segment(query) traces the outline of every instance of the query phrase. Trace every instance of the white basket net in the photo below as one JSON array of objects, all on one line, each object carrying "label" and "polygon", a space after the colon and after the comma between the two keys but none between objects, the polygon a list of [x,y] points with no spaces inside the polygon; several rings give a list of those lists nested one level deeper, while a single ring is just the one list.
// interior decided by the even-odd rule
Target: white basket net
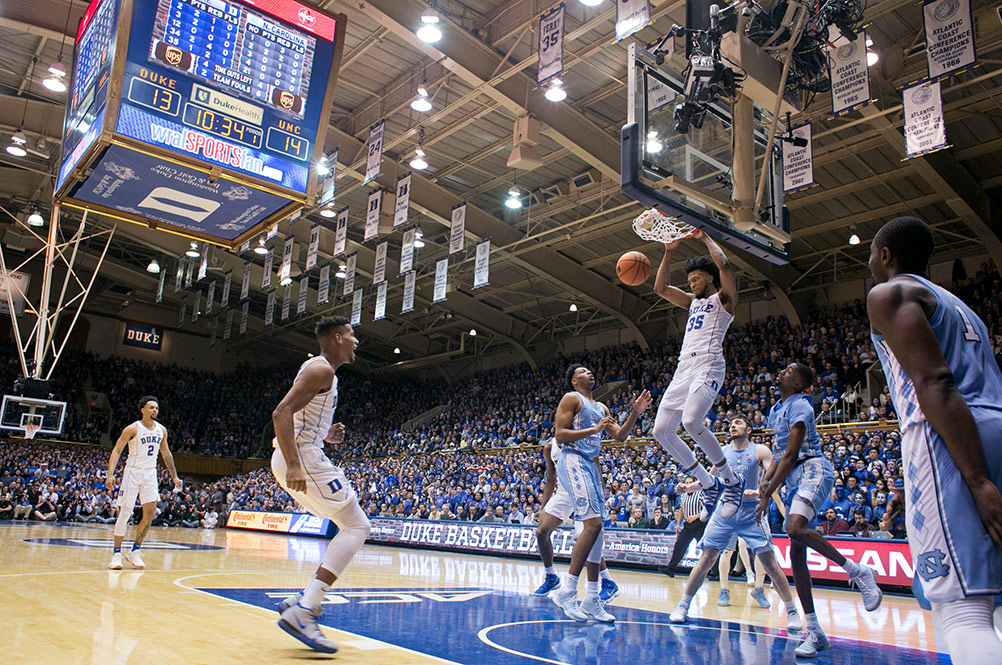
[{"label": "white basket net", "polygon": [[698,229],[676,218],[667,216],[654,209],[649,209],[636,218],[632,224],[633,231],[641,238],[645,240],[666,243],[692,236]]},{"label": "white basket net", "polygon": [[34,439],[35,435],[40,428],[40,425],[36,424],[26,423],[22,426],[23,434],[23,438],[26,440],[30,440]]}]

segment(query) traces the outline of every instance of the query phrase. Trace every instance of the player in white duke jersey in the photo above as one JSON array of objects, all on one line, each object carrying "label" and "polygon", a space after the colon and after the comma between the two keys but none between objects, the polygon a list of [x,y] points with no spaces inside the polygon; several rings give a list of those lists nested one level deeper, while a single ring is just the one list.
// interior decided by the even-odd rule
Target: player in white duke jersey
[{"label": "player in white duke jersey", "polygon": [[[575,520],[581,522],[581,528],[572,551],[570,566],[564,585],[550,597],[569,618],[582,622],[592,619],[606,624],[616,619],[603,608],[600,602],[599,566],[602,559],[603,539],[602,517],[605,510],[604,493],[601,473],[595,461],[601,450],[602,432],[619,441],[625,441],[639,416],[651,403],[651,395],[646,389],[634,397],[629,417],[620,426],[605,404],[595,401],[591,395],[596,381],[591,371],[582,365],[571,365],[565,375],[571,390],[562,397],[555,416],[555,438],[562,450],[555,466],[560,485],[567,490],[572,500]],[[577,587],[581,571],[587,567],[586,595],[581,603],[577,603]]]},{"label": "player in white duke jersey", "polygon": [[869,265],[875,284],[867,299],[872,338],[890,388],[902,435],[902,463],[906,493],[905,522],[914,565],[916,591],[931,603],[934,624],[955,663],[973,665],[1002,663],[1002,644],[993,628],[993,597],[1002,594],[1002,377],[991,351],[990,339],[984,322],[955,295],[928,280],[927,269],[934,245],[932,230],[922,220],[903,216],[886,223],[872,240]]},{"label": "player in white duke jersey", "polygon": [[127,444],[129,451],[122,477],[118,498],[119,513],[114,528],[114,553],[108,568],[115,570],[122,569],[122,558],[121,549],[128,523],[138,497],[142,507],[142,515],[131,550],[124,558],[134,567],[142,569],[145,565],[140,553],[141,546],[152,522],[159,497],[157,478],[157,457],[161,454],[178,490],[184,485],[177,473],[172,455],[168,447],[166,427],[154,421],[159,411],[158,399],[148,395],[142,397],[138,403],[142,418],[124,428],[110,454],[105,485],[108,490],[113,490],[114,474],[123,450]]},{"label": "player in white duke jersey", "polygon": [[[753,488],[745,490],[741,509],[731,517],[724,517],[723,511],[715,511],[710,518],[700,543],[703,549],[698,562],[691,572],[681,599],[669,618],[672,623],[685,623],[691,601],[720,555],[720,551],[727,551],[730,540],[740,537],[745,540],[752,554],[758,557],[758,567],[768,573],[785,605],[788,631],[801,632],[802,624],[789,584],[776,559],[772,546],[771,535],[766,527],[756,519],[755,509],[757,504],[760,470],[768,471],[773,463],[772,451],[763,444],[752,445],[749,437],[753,429],[744,417],[738,416],[731,419],[729,428],[730,440],[723,450],[731,468],[743,477],[746,487]],[[757,585],[751,596],[764,608],[770,607],[763,588]],[[697,489],[681,485],[676,488],[677,492],[688,492]],[[727,568],[722,565],[720,573],[722,578],[727,575]],[[730,603],[717,603],[723,607]]]},{"label": "player in white duke jersey", "polygon": [[[543,444],[542,451],[545,463],[545,476],[542,501],[542,507],[537,516],[536,538],[538,551],[546,574],[543,583],[532,594],[536,596],[546,596],[552,591],[560,587],[560,580],[555,571],[553,549],[550,536],[565,520],[573,515],[573,504],[570,494],[558,482],[556,470],[556,461],[560,458],[561,448],[554,438]],[[600,565],[601,586],[599,600],[603,603],[608,603],[618,595],[619,589],[608,571],[606,562],[603,556]],[[580,534],[582,526],[580,521],[574,520],[576,533]]]},{"label": "player in white duke jersey", "polygon": [[[728,517],[734,515],[740,507],[744,488],[741,478],[729,468],[720,443],[714,434],[705,424],[705,419],[724,381],[726,367],[722,349],[723,339],[732,320],[737,300],[736,280],[729,261],[717,243],[701,230],[692,237],[702,239],[710,255],[688,260],[684,266],[691,294],[669,284],[671,256],[682,239],[665,244],[665,253],[657,273],[654,289],[659,296],[689,312],[677,367],[671,382],[661,398],[652,433],[660,445],[682,466],[685,473],[694,475],[703,488],[703,500],[707,515],[712,514],[718,499],[722,501],[721,509]],[[694,452],[677,434],[680,423],[718,472],[716,477],[697,462]]]},{"label": "player in white duke jersey", "polygon": [[355,492],[341,469],[333,464],[324,452],[325,444],[341,444],[344,438],[344,424],[332,422],[338,399],[338,380],[335,372],[340,366],[353,362],[358,344],[348,319],[339,315],[320,319],[314,330],[322,353],[302,364],[291,388],[272,413],[275,435],[272,469],[276,479],[296,501],[315,516],[329,519],[338,527],[338,532],[328,545],[321,564],[303,591],[279,604],[281,628],[314,650],[326,653],[336,653],[337,645],[323,634],[317,622],[323,614],[322,603],[326,593],[364,543],[369,533],[370,523],[359,505]]}]

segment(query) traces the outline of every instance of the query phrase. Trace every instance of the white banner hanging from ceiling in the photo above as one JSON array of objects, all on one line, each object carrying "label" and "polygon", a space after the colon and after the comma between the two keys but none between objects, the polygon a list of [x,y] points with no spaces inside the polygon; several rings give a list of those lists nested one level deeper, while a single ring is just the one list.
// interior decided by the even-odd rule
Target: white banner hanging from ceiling
[{"label": "white banner hanging from ceiling", "polygon": [[616,40],[620,41],[648,25],[651,21],[651,14],[648,0],[617,0],[615,4],[616,8]]},{"label": "white banner hanging from ceiling", "polygon": [[251,277],[252,263],[247,261],[244,266],[240,300],[242,301],[247,299],[249,295],[250,281]]},{"label": "white banner hanging from ceiling", "polygon": [[292,288],[292,284],[288,284],[284,289],[281,313],[281,321],[284,321],[288,319],[290,312]]},{"label": "white banner hanging from ceiling", "polygon": [[291,274],[291,268],[294,249],[294,236],[291,235],[284,241],[282,261],[279,276],[280,283],[287,281]]},{"label": "white banner hanging from ceiling", "polygon": [[961,72],[976,65],[976,60],[973,17],[970,0],[925,0],[923,8],[928,72],[929,79],[938,79]]},{"label": "white banner hanging from ceiling", "polygon": [[272,275],[274,258],[274,248],[269,248],[264,261],[264,266],[262,276],[261,289],[270,288]]},{"label": "white banner hanging from ceiling", "polygon": [[162,269],[160,273],[156,296],[156,303],[161,303],[163,299],[163,294],[165,282],[166,270]]},{"label": "white banner hanging from ceiling", "polygon": [[406,230],[403,234],[400,264],[400,274],[403,274],[413,269],[414,244],[416,237],[416,227]]},{"label": "white banner hanging from ceiling", "polygon": [[196,282],[201,280],[205,277],[207,272],[208,252],[207,248],[203,247],[198,269]]},{"label": "white banner hanging from ceiling", "polygon": [[377,284],[386,280],[386,264],[388,249],[388,241],[385,241],[376,246],[375,261],[373,275],[373,284]]},{"label": "white banner hanging from ceiling", "polygon": [[382,189],[378,188],[369,194],[366,213],[363,242],[366,242],[378,235],[379,219],[381,209],[382,193]]},{"label": "white banner hanging from ceiling", "polygon": [[397,228],[407,222],[409,211],[409,199],[412,176],[409,172],[408,174],[399,178],[397,182],[395,199],[394,212],[393,228]]},{"label": "white banner hanging from ceiling", "polygon": [[350,294],[354,292],[355,275],[357,259],[357,252],[354,252],[346,257],[346,273],[342,295],[342,297],[346,297]]},{"label": "white banner hanging from ceiling", "polygon": [[276,294],[275,290],[271,290],[267,295],[266,310],[265,312],[264,325],[268,326],[272,325],[274,317],[274,310],[276,298]]},{"label": "white banner hanging from ceiling", "polygon": [[179,293],[183,285],[185,270],[185,258],[182,257],[178,259],[176,274],[176,279],[174,287],[174,292],[175,294]]},{"label": "white banner hanging from ceiling", "polygon": [[386,303],[387,295],[387,282],[383,281],[377,286],[377,297],[373,321],[377,321],[385,318]]},{"label": "white banner hanging from ceiling", "polygon": [[191,287],[195,270],[195,258],[193,257],[187,261],[187,266],[184,285],[186,289],[187,288]]},{"label": "white banner hanging from ceiling", "polygon": [[223,337],[224,340],[229,340],[231,336],[234,310],[231,308],[227,310],[224,328]]},{"label": "white banner hanging from ceiling", "polygon": [[182,297],[179,312],[177,323],[177,328],[183,328],[185,320],[187,305],[187,295]]},{"label": "white banner hanging from ceiling", "polygon": [[449,255],[463,251],[465,247],[465,229],[466,203],[453,208],[451,215],[450,240]]},{"label": "white banner hanging from ceiling", "polygon": [[381,122],[372,126],[370,129],[368,141],[368,148],[366,160],[366,170],[363,185],[373,180],[380,175],[381,167],[381,163],[383,140],[384,126],[385,122]]},{"label": "white banner hanging from ceiling", "polygon": [[219,314],[213,317],[211,334],[209,342],[209,347],[213,347],[217,340],[218,327],[219,319]]},{"label": "white banner hanging from ceiling", "polygon": [[551,79],[563,73],[563,39],[565,6],[563,2],[559,6],[541,16],[539,22],[538,59],[537,84],[542,85]]},{"label": "white banner hanging from ceiling", "polygon": [[225,276],[220,303],[220,307],[227,307],[229,303],[230,294],[232,286],[232,271],[228,271]]},{"label": "white banner hanging from ceiling", "polygon": [[206,314],[212,314],[215,297],[216,285],[216,280],[213,280],[209,285],[206,306]]},{"label": "white banner hanging from ceiling", "polygon": [[404,274],[404,282],[403,299],[401,313],[407,313],[413,311],[414,305],[414,300],[416,281],[416,271],[412,270]]},{"label": "white banner hanging from ceiling", "polygon": [[476,245],[475,256],[474,279],[473,288],[476,289],[489,284],[489,269],[490,239],[485,239]]},{"label": "white banner hanging from ceiling", "polygon": [[327,160],[327,166],[329,170],[326,176],[321,176],[320,192],[320,196],[317,202],[319,206],[324,206],[333,201],[335,194],[335,182],[337,166],[339,148],[335,148],[334,152]]},{"label": "white banner hanging from ceiling", "polygon": [[792,129],[793,138],[806,140],[806,145],[799,147],[790,142],[783,142],[782,147],[784,189],[785,193],[795,192],[804,190],[814,186],[811,126],[809,122]]},{"label": "white banner hanging from ceiling", "polygon": [[192,315],[191,320],[193,323],[197,321],[201,312],[200,311],[202,304],[203,291],[201,289],[196,296],[195,304],[192,310]]},{"label": "white banner hanging from ceiling", "polygon": [[435,279],[433,297],[433,303],[437,303],[446,299],[447,285],[448,258],[444,258],[436,261]]},{"label": "white banner hanging from ceiling", "polygon": [[840,35],[828,48],[829,72],[831,83],[832,111],[833,116],[839,116],[868,105],[871,100],[867,59],[866,36],[862,30],[853,42]]},{"label": "white banner hanging from ceiling", "polygon": [[317,302],[318,306],[327,303],[329,298],[330,278],[330,264],[326,264],[321,268],[319,278]]},{"label": "white banner hanging from ceiling", "polygon": [[247,300],[243,302],[242,308],[239,331],[241,335],[246,333],[249,315],[249,308],[250,302]]},{"label": "white banner hanging from ceiling", "polygon": [[335,241],[333,255],[335,257],[345,253],[346,249],[347,229],[349,208],[346,206],[338,212],[336,222]]},{"label": "white banner hanging from ceiling", "polygon": [[940,82],[923,83],[903,89],[904,129],[906,144],[906,159],[912,159],[948,147],[943,114]]},{"label": "white banner hanging from ceiling", "polygon": [[309,276],[303,276],[299,281],[299,287],[296,311],[297,316],[306,313],[308,287],[309,289]]},{"label": "white banner hanging from ceiling", "polygon": [[360,325],[361,321],[361,310],[363,293],[363,289],[359,288],[352,293],[351,325],[356,326]]},{"label": "white banner hanging from ceiling", "polygon": [[311,228],[310,237],[306,261],[305,270],[308,271],[315,267],[317,261],[319,246],[319,241],[321,225],[317,224]]}]

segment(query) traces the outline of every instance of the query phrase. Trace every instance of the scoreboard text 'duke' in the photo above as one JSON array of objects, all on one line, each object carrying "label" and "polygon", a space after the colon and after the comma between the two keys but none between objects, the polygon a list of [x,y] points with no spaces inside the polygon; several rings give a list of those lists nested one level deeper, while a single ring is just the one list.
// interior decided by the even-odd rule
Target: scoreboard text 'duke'
[{"label": "scoreboard text 'duke'", "polygon": [[57,201],[127,220],[167,228],[190,236],[233,247],[314,200],[319,181],[312,166],[321,158],[345,32],[345,16],[327,14],[294,0],[93,0],[79,26],[64,129],[63,152],[57,183]]}]

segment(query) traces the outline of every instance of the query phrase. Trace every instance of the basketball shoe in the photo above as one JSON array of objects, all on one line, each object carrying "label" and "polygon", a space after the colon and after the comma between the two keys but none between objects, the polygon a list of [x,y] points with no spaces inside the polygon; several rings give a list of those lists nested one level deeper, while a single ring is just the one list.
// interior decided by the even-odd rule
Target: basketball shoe
[{"label": "basketball shoe", "polygon": [[757,602],[761,608],[768,609],[771,607],[771,603],[767,598],[763,587],[756,587],[750,594],[751,598]]},{"label": "basketball shoe", "polygon": [[604,609],[598,597],[596,596],[586,596],[582,602],[578,606],[579,611],[598,622],[605,623],[611,623],[615,621],[615,617]]},{"label": "basketball shoe", "polygon": [[821,629],[817,629],[808,630],[805,640],[795,649],[794,653],[796,657],[802,657],[806,658],[815,657],[818,652],[826,650],[831,646],[828,639]]},{"label": "basketball shoe", "polygon": [[738,476],[735,484],[731,485],[727,485],[719,481],[723,486],[723,490],[720,496],[719,501],[722,518],[729,518],[733,517],[741,506],[745,487],[745,481],[742,476]]},{"label": "basketball shoe", "polygon": [[287,609],[298,604],[302,598],[302,593],[300,592],[290,596],[286,597],[277,604],[278,611],[281,613]]},{"label": "basketball shoe", "polygon": [[688,609],[679,604],[669,615],[669,622],[679,624],[686,622],[688,614]]},{"label": "basketball shoe", "polygon": [[337,645],[323,634],[319,627],[318,620],[323,614],[322,605],[312,609],[304,607],[298,603],[282,611],[278,624],[280,628],[312,649],[324,653],[335,653],[338,649]]},{"label": "basketball shoe", "polygon": [[131,550],[125,557],[126,561],[127,561],[134,567],[138,569],[145,569],[145,564],[142,558],[139,550]]},{"label": "basketball shoe", "polygon": [[552,591],[560,588],[561,584],[558,574],[547,574],[541,586],[534,591],[532,595],[542,597],[547,595]]},{"label": "basketball shoe", "polygon": [[850,581],[858,587],[862,595],[866,611],[874,611],[879,607],[882,601],[882,591],[877,585],[873,569],[865,565],[860,564],[858,572],[854,575],[850,575]]},{"label": "basketball shoe", "polygon": [[619,587],[612,579],[602,579],[601,584],[601,588],[599,596],[599,600],[604,604],[609,603],[619,595]]},{"label": "basketball shoe", "polygon": [[589,618],[579,608],[575,590],[560,590],[550,596],[553,602],[564,611],[565,615],[577,622],[586,622]]},{"label": "basketball shoe", "polygon": [[730,593],[728,589],[721,589],[718,598],[717,605],[722,607],[726,607],[730,605]]},{"label": "basketball shoe", "polygon": [[109,564],[108,563],[108,568],[112,570],[121,570],[123,567],[122,560],[122,556],[120,552],[115,552]]}]

